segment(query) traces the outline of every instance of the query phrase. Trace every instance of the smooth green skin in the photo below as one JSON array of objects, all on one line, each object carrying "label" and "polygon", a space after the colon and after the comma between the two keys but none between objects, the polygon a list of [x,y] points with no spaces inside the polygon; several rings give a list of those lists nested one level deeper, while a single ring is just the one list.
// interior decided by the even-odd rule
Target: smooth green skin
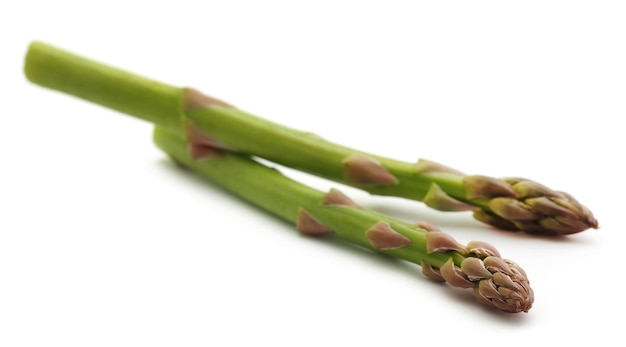
[{"label": "smooth green skin", "polygon": [[[459,267],[465,256],[453,251],[427,253],[425,236],[426,231],[368,209],[334,205],[323,205],[324,193],[290,179],[277,170],[263,165],[247,156],[229,152],[197,160],[192,159],[189,153],[187,144],[183,137],[177,133],[156,127],[153,137],[155,144],[177,162],[189,168],[243,199],[292,223],[296,223],[298,211],[301,208],[307,211],[317,220],[334,231],[333,236],[369,249],[421,265],[422,261],[438,269],[451,258]],[[380,221],[388,222],[393,229],[410,239],[412,243],[405,247],[393,250],[380,250],[373,248],[366,236],[365,232]]]},{"label": "smooth green skin", "polygon": [[375,159],[398,179],[398,183],[390,185],[351,185],[376,195],[398,196],[421,201],[433,183],[437,183],[446,193],[459,198],[466,198],[461,177],[443,173],[417,173],[416,164],[403,162],[363,152],[327,141],[314,134],[292,129],[231,107],[212,106],[184,112],[185,116],[200,128],[206,131],[217,139],[241,152],[260,157],[296,169],[310,173],[346,184],[343,162],[349,156],[356,153]]},{"label": "smooth green skin", "polygon": [[396,196],[422,201],[434,182],[449,195],[459,200],[487,209],[484,199],[468,200],[461,177],[444,173],[418,173],[414,163],[407,163],[363,152],[326,141],[312,134],[299,131],[265,120],[235,108],[214,106],[184,112],[182,105],[185,89],[168,85],[85,58],[41,42],[33,42],[30,46],[26,57],[24,70],[27,77],[33,83],[73,95],[142,119],[173,131],[182,131],[183,119],[187,118],[217,139],[239,151],[346,184],[342,163],[351,154],[360,153],[377,160],[398,179],[398,183],[390,185],[352,185],[373,194]]},{"label": "smooth green skin", "polygon": [[180,130],[182,122],[181,110],[182,89],[159,82],[91,60],[74,54],[42,42],[32,42],[29,47],[25,60],[24,71],[27,78],[33,83],[72,95],[142,119],[172,130]]}]

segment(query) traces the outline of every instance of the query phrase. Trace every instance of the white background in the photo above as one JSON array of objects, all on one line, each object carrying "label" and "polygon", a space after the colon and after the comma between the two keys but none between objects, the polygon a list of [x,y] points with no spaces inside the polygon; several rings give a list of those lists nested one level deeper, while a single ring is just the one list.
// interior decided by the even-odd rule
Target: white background
[{"label": "white background", "polygon": [[[623,342],[624,226],[624,117],[626,110],[626,6],[623,1],[214,1],[88,2],[23,0],[4,3],[0,16],[0,94],[2,98],[0,136],[0,346],[375,346],[409,346],[430,343],[523,346],[611,341]],[[504,314],[476,304],[470,292],[425,280],[418,266],[388,259],[344,244],[301,237],[288,224],[243,203],[213,185],[177,169],[151,144],[151,124],[28,83],[22,74],[23,56],[31,39],[43,41],[174,85],[195,87],[273,121],[314,132],[336,142],[407,161],[429,158],[472,174],[527,177],[574,195],[594,212],[602,227],[556,240],[494,230],[473,220],[469,214],[444,214],[415,202],[370,196],[359,191],[283,169],[286,174],[325,190],[337,186],[363,205],[409,221],[429,221],[464,243],[475,239],[489,242],[527,271],[536,295],[535,306],[526,314]]]}]

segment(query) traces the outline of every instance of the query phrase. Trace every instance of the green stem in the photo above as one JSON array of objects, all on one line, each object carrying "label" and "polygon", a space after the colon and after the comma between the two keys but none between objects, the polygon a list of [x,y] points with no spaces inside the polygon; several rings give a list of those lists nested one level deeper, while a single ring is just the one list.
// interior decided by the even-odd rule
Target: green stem
[{"label": "green stem", "polygon": [[42,42],[32,42],[29,47],[25,60],[24,72],[30,81],[39,85],[66,93],[139,118],[169,129],[177,130],[181,128],[181,111],[182,89],[149,79],[66,51]]},{"label": "green stem", "polygon": [[170,130],[181,131],[183,118],[189,118],[202,129],[208,129],[212,136],[244,153],[253,154],[304,171],[345,183],[343,163],[347,156],[357,153],[376,159],[398,179],[398,184],[388,185],[354,185],[373,194],[399,196],[422,201],[433,182],[457,198],[463,199],[465,195],[461,179],[453,175],[425,173],[416,172],[415,165],[363,152],[326,141],[312,134],[299,131],[268,121],[231,107],[209,107],[183,112],[183,105],[185,101],[185,88],[176,87],[116,68],[41,42],[32,42],[26,56],[24,69],[27,77],[33,83],[69,94],[153,123]]},{"label": "green stem", "polygon": [[[295,224],[298,230],[306,234],[311,234],[312,229],[303,222],[314,220],[314,228],[322,228],[323,234],[341,239],[359,246],[421,265],[427,275],[455,286],[474,289],[474,295],[480,302],[508,312],[529,311],[533,301],[533,293],[524,271],[514,263],[501,257],[493,247],[483,243],[471,243],[466,246],[460,245],[449,236],[437,230],[426,230],[361,207],[337,191],[324,193],[287,178],[278,171],[261,164],[247,156],[225,151],[215,151],[209,156],[199,159],[191,158],[187,141],[177,132],[156,128],[154,134],[154,143],[180,164],[200,174],[247,201],[282,218]],[[312,230],[317,235],[319,230]]]},{"label": "green stem", "polygon": [[554,235],[570,234],[599,226],[591,212],[569,195],[549,189],[535,182],[519,179],[503,180],[482,176],[468,176],[431,162],[408,163],[368,153],[326,141],[312,134],[293,129],[262,119],[193,90],[171,86],[94,61],[40,42],[33,42],[27,54],[24,70],[28,79],[34,83],[79,97],[145,120],[172,131],[184,133],[194,126],[205,132],[211,139],[211,144],[259,157],[287,166],[359,188],[373,194],[396,196],[425,202],[430,207],[446,211],[473,211],[476,219],[503,229],[521,230],[531,233]]},{"label": "green stem", "polygon": [[235,108],[215,106],[186,111],[184,115],[201,129],[207,129],[211,136],[241,152],[261,157],[283,165],[340,182],[346,183],[344,162],[350,155],[359,154],[375,159],[398,180],[398,184],[378,185],[350,184],[373,194],[397,196],[422,201],[432,183],[436,183],[460,197],[464,197],[462,181],[458,176],[448,175],[419,174],[414,163],[408,163],[363,152],[327,141],[311,133],[295,130],[261,118]]},{"label": "green stem", "polygon": [[400,249],[379,251],[418,264],[424,261],[433,266],[439,268],[452,256],[458,266],[464,258],[457,253],[441,253],[427,254],[426,248],[425,231],[371,210],[335,205],[324,205],[323,200],[327,193],[316,190],[288,178],[275,169],[267,167],[246,156],[228,152],[195,161],[189,154],[187,143],[179,134],[159,128],[154,131],[154,143],[179,163],[197,172],[245,200],[290,222],[297,223],[299,210],[303,209],[324,225],[335,231],[332,235],[375,251],[365,235],[365,231],[382,220],[389,223],[394,229],[411,240],[413,245]]},{"label": "green stem", "polygon": [[[159,125],[153,134],[156,145],[181,164],[203,175],[242,198],[295,224],[298,230],[306,234],[328,234],[369,249],[421,265],[428,276],[461,288],[473,288],[475,297],[481,302],[507,312],[529,311],[533,301],[533,294],[524,271],[513,262],[500,258],[499,252],[486,243],[472,242],[465,247],[440,231],[408,224],[360,207],[337,191],[323,193],[289,179],[273,169],[264,166],[245,155],[217,149],[224,144],[249,154],[286,152],[284,159],[301,169],[342,181],[341,167],[346,167],[345,153],[354,151],[245,114],[212,99],[189,97],[189,90],[173,87],[104,65],[39,42],[32,43],[26,58],[25,73],[32,82],[73,95],[140,118]],[[429,195],[433,182],[452,193],[464,190],[457,185],[463,181],[448,174],[439,175],[442,179],[433,181],[430,174],[412,170],[415,180],[407,180],[408,187],[413,187],[416,199]],[[389,169],[408,170],[412,165],[380,157],[374,157]],[[214,139],[195,133],[189,121],[212,135]],[[388,187],[400,186],[399,178],[404,177],[400,171]],[[191,109],[208,101],[211,106],[195,111]],[[356,162],[357,172],[363,169],[363,161],[359,158]],[[380,176],[375,172],[373,178],[389,181],[389,176]],[[183,107],[187,110],[189,119],[183,118]],[[192,142],[193,136],[199,136],[200,143]],[[373,192],[386,193],[371,186]],[[314,161],[307,166],[307,159]],[[232,131],[240,126],[240,132]],[[365,161],[367,167],[371,162]]]}]

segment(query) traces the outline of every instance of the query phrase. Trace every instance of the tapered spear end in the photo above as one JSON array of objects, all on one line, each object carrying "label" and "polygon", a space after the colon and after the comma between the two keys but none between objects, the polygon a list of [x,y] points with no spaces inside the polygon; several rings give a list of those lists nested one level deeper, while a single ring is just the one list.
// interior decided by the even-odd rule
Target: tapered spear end
[{"label": "tapered spear end", "polygon": [[478,220],[501,229],[512,230],[520,230],[528,233],[555,236],[572,234],[591,229],[598,229],[599,225],[597,220],[589,209],[581,204],[569,194],[551,189],[531,180],[516,178],[509,178],[499,179],[482,176],[467,176],[463,178],[468,199],[487,199],[487,208],[474,211],[474,217]]},{"label": "tapered spear end", "polygon": [[433,231],[426,234],[427,249],[429,253],[448,251],[455,251],[464,255],[465,259],[459,264],[455,264],[451,258],[442,266],[438,269],[422,264],[424,275],[438,281],[444,281],[453,286],[463,288],[473,288],[476,299],[480,302],[508,313],[528,312],[534,301],[534,294],[525,271],[518,265],[512,261],[501,257],[497,249],[488,243],[473,241],[464,246],[455,241],[451,236],[438,231]]}]

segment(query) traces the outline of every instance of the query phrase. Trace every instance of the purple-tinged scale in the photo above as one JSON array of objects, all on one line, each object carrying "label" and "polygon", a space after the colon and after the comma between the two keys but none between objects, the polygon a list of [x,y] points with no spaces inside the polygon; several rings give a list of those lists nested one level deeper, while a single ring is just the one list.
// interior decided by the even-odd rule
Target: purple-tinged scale
[{"label": "purple-tinged scale", "polygon": [[489,299],[496,299],[501,297],[501,295],[498,291],[497,287],[496,286],[492,281],[488,280],[484,281],[480,281],[478,285],[478,289],[482,296],[483,296]]},{"label": "purple-tinged scale", "polygon": [[563,196],[559,193],[537,182],[529,180],[521,180],[512,185],[512,186],[518,195],[518,197],[523,199],[527,198],[540,197],[542,196],[547,197],[561,197]]},{"label": "purple-tinged scale", "polygon": [[451,236],[445,233],[441,232],[432,231],[425,234],[426,244],[427,253],[431,253],[441,251],[456,251],[462,254],[467,254],[467,249],[463,245],[458,242]]},{"label": "purple-tinged scale", "polygon": [[460,269],[453,263],[452,259],[450,259],[440,268],[440,272],[443,278],[451,285],[456,287],[467,288],[472,288],[476,286],[473,282],[469,281],[462,273]]},{"label": "purple-tinged scale", "polygon": [[504,259],[504,260],[508,266],[511,271],[512,276],[518,276],[526,278],[527,276],[526,272],[516,263],[510,260],[506,259]]},{"label": "purple-tinged scale", "polygon": [[[484,304],[488,306],[493,306],[492,301],[488,298],[484,296],[480,289],[480,285],[476,287],[475,287],[473,291],[475,297],[479,303]],[[488,281],[483,281],[486,282]]]},{"label": "purple-tinged scale", "polygon": [[583,228],[587,228],[587,224],[586,224],[581,221],[577,226],[572,226],[571,223],[563,223],[562,220],[556,217],[548,217],[540,220],[539,223],[541,227],[545,229],[553,232],[558,235],[564,235],[576,233],[583,229]]},{"label": "purple-tinged scale", "polygon": [[414,223],[413,227],[419,229],[424,230],[428,232],[441,232],[441,230],[436,226],[426,222],[419,222],[415,224]]},{"label": "purple-tinged scale", "polygon": [[505,301],[500,298],[487,298],[482,295],[479,288],[474,288],[474,294],[475,298],[481,303],[494,307],[505,312],[511,313],[515,313],[520,312],[521,305],[518,303],[512,304]]},{"label": "purple-tinged scale", "polygon": [[583,208],[583,207],[574,197],[567,193],[563,192],[558,192],[560,193],[566,198],[562,199],[555,199],[554,202],[558,204],[562,204],[563,207],[570,209],[580,214],[584,213]]},{"label": "purple-tinged scale", "polygon": [[497,272],[501,272],[508,275],[512,274],[509,264],[505,259],[498,257],[494,256],[490,256],[483,260],[484,265],[487,269],[493,273]]},{"label": "purple-tinged scale", "polygon": [[218,149],[229,150],[233,150],[235,149],[221,142],[188,120],[185,120],[184,125],[185,137],[187,142],[193,146],[210,147]]},{"label": "purple-tinged scale", "polygon": [[183,107],[185,111],[190,111],[195,109],[199,109],[217,106],[222,107],[235,107],[221,100],[207,95],[193,88],[185,88],[184,92],[183,103]]},{"label": "purple-tinged scale", "polygon": [[381,221],[366,231],[365,235],[373,247],[380,250],[391,250],[405,247],[411,244],[411,240],[396,231],[386,222]]},{"label": "purple-tinged scale", "polygon": [[520,221],[535,220],[540,217],[519,201],[515,199],[502,197],[491,199],[488,204],[489,208],[497,215],[511,221]]},{"label": "purple-tinged scale", "polygon": [[212,157],[220,157],[224,155],[223,151],[213,147],[203,146],[197,146],[189,144],[188,146],[188,150],[190,157],[194,160],[199,160]]},{"label": "purple-tinged scale", "polygon": [[566,207],[561,204],[556,203],[552,200],[546,197],[537,197],[535,198],[530,198],[525,200],[525,203],[529,206],[534,210],[543,214],[553,216],[557,215],[570,217],[571,218],[578,218],[578,215],[571,209]]},{"label": "purple-tinged scale", "polygon": [[465,203],[453,198],[444,192],[436,183],[431,184],[429,189],[425,196],[422,200],[423,203],[432,208],[442,211],[467,211],[476,210],[476,207]]},{"label": "purple-tinged scale", "polygon": [[331,229],[322,224],[317,220],[309,213],[303,209],[299,209],[297,214],[296,229],[300,232],[307,235],[318,236],[326,235],[334,232]]},{"label": "purple-tinged scale", "polygon": [[418,173],[446,173],[451,174],[457,176],[466,176],[463,172],[457,170],[436,162],[424,159],[419,159],[415,166],[415,171]]},{"label": "purple-tinged scale", "polygon": [[565,216],[556,216],[553,218],[562,224],[567,225],[574,228],[580,229],[586,227],[588,227],[588,223],[584,220],[579,218],[569,218]]},{"label": "purple-tinged scale", "polygon": [[480,209],[473,212],[473,215],[475,219],[484,223],[489,224],[499,229],[506,230],[519,230],[516,224],[512,222],[485,210]]},{"label": "purple-tinged scale", "polygon": [[477,175],[465,176],[463,180],[467,198],[471,199],[480,198],[507,197],[515,197],[518,195],[509,184],[505,181],[490,177]]},{"label": "purple-tinged scale", "polygon": [[527,312],[530,308],[534,300],[534,296],[524,271],[515,263],[509,260],[496,257],[488,257],[483,261],[486,269],[493,273],[491,278],[482,280],[478,283],[478,287],[475,291],[476,298],[480,301],[486,301],[496,307],[507,312],[518,312],[523,311]]},{"label": "purple-tinged scale", "polygon": [[492,245],[486,242],[480,241],[471,241],[467,244],[466,248],[469,254],[472,254],[482,259],[491,256],[501,257],[499,251]]},{"label": "purple-tinged scale", "polygon": [[333,205],[360,208],[360,206],[347,196],[338,190],[333,188],[328,193],[324,195],[322,203],[325,205]]},{"label": "purple-tinged scale", "polygon": [[507,288],[514,291],[518,291],[522,288],[520,286],[511,280],[511,277],[501,272],[495,272],[493,275],[493,282],[498,286]]},{"label": "purple-tinged scale", "polygon": [[421,262],[422,272],[424,275],[433,280],[440,282],[445,282],[445,280],[438,269],[433,268],[432,266],[424,262]]},{"label": "purple-tinged scale", "polygon": [[496,299],[492,300],[492,305],[501,310],[506,312],[510,312],[514,313],[520,311],[519,303],[515,304],[515,305],[499,299]]},{"label": "purple-tinged scale", "polygon": [[467,277],[471,281],[476,281],[481,279],[490,278],[492,277],[492,273],[486,269],[484,265],[482,260],[478,258],[466,258],[461,264],[461,270]]},{"label": "purple-tinged scale", "polygon": [[392,174],[377,161],[369,157],[359,154],[351,154],[343,162],[347,182],[351,184],[360,185],[390,185],[397,184],[398,182],[397,178]]},{"label": "purple-tinged scale", "polygon": [[187,119],[184,123],[185,138],[188,144],[188,150],[192,159],[197,160],[209,157],[223,156],[223,150],[233,150],[233,148],[224,144],[205,132]]}]

